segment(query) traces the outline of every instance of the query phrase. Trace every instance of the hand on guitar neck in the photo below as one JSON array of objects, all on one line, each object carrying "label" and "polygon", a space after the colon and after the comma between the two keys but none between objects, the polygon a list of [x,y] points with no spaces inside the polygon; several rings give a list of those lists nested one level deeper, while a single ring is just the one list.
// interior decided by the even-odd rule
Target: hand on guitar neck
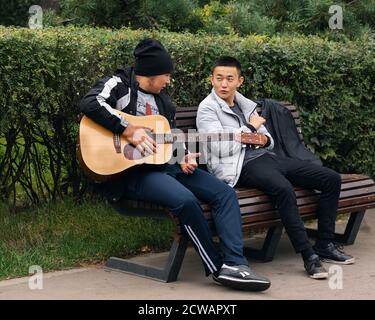
[{"label": "hand on guitar neck", "polygon": [[148,154],[151,155],[155,153],[156,153],[156,142],[147,134],[146,130],[151,131],[152,133],[153,130],[149,128],[141,126],[136,126],[129,123],[127,127],[124,131],[123,134],[130,143],[135,146],[142,155]]},{"label": "hand on guitar neck", "polygon": [[236,140],[244,144],[249,144],[257,146],[263,146],[267,143],[268,139],[266,135],[258,133],[250,132],[242,132],[236,135]]}]

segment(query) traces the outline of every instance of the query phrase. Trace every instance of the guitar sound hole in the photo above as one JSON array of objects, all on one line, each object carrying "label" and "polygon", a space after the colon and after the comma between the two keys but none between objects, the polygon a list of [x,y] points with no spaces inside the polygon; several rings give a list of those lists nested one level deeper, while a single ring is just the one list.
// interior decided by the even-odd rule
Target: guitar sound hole
[{"label": "guitar sound hole", "polygon": [[124,148],[123,153],[126,159],[131,160],[138,160],[143,158],[147,156],[148,155],[147,152],[145,156],[144,156],[133,146],[129,144],[127,144]]}]

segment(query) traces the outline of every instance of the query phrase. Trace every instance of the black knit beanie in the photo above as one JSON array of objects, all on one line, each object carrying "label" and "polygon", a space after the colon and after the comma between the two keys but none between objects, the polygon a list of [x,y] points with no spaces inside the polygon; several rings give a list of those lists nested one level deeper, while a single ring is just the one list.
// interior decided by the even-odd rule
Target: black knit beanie
[{"label": "black knit beanie", "polygon": [[134,51],[135,61],[135,74],[143,76],[153,76],[171,73],[173,70],[173,63],[171,58],[169,54],[163,46],[158,40],[150,39],[149,38],[141,41],[136,47]]}]

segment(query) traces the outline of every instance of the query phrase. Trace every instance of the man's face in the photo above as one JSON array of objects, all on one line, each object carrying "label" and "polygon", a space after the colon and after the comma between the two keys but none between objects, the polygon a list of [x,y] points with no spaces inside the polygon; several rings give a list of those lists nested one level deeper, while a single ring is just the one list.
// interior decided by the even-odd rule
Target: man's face
[{"label": "man's face", "polygon": [[152,93],[157,94],[169,84],[170,84],[171,76],[170,74],[162,74],[164,75],[160,75],[149,77],[148,78],[148,86],[147,91],[148,91]]},{"label": "man's face", "polygon": [[222,66],[217,66],[214,70],[211,76],[211,82],[214,89],[217,95],[221,98],[228,103],[232,104],[235,94],[236,90],[242,85],[244,78],[240,74],[236,67]]}]

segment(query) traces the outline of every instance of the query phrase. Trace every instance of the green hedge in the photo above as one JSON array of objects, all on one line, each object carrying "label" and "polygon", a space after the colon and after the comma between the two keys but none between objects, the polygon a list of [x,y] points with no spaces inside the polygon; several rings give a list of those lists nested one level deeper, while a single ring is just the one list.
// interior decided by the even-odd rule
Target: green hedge
[{"label": "green hedge", "polygon": [[220,55],[234,55],[242,62],[246,80],[241,92],[250,97],[260,98],[264,97],[291,101],[299,106],[303,120],[303,128],[306,140],[327,165],[341,172],[360,172],[375,176],[375,153],[373,144],[375,132],[375,44],[370,38],[344,43],[333,42],[315,36],[303,37],[280,37],[268,38],[263,36],[235,37],[219,37],[157,32],[84,28],[54,28],[39,30],[0,27],[0,196],[17,202],[26,196],[35,203],[67,194],[79,195],[84,191],[85,185],[75,159],[75,143],[78,125],[75,121],[78,112],[77,103],[82,96],[98,78],[110,73],[118,66],[132,63],[132,51],[138,41],[146,36],[153,36],[161,40],[172,54],[176,64],[174,79],[169,91],[179,107],[197,105],[208,93],[210,89],[208,78],[213,60]]}]

